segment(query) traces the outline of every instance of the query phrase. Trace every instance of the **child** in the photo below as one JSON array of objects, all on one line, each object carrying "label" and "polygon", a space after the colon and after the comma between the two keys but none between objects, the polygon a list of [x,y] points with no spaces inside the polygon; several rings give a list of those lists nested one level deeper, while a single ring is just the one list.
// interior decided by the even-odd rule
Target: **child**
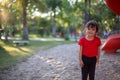
[{"label": "child", "polygon": [[99,63],[99,59],[100,53],[99,55],[100,51],[99,53],[100,49],[101,41],[99,37],[97,37],[98,27],[98,25],[95,21],[91,20],[93,21],[89,21],[85,26],[85,36],[80,39],[78,43],[80,45],[79,58],[80,64],[82,71],[82,80],[87,80],[88,74],[89,76],[89,80],[94,80],[95,75],[95,71],[96,63]]}]

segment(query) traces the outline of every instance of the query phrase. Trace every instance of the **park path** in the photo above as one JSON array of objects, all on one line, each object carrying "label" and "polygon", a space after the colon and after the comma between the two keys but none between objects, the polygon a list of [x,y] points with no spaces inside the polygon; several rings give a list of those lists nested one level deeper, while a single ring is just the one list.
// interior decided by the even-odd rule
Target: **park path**
[{"label": "park path", "polygon": [[[78,52],[79,48],[77,44],[66,44],[62,45],[59,45],[50,49],[44,51],[40,51],[31,57],[26,60],[26,61],[20,63],[13,67],[9,69],[3,70],[5,71],[0,71],[0,80],[81,80],[81,70],[79,66],[78,56]],[[101,56],[100,63],[96,68],[96,79],[94,80],[120,80],[120,53],[119,53],[112,55],[103,54],[103,52],[101,52]]]}]

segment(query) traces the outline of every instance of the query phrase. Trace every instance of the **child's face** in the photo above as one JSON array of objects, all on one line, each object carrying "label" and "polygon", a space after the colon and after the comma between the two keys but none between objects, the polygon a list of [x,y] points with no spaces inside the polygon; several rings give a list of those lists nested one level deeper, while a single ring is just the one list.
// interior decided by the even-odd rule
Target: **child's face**
[{"label": "child's face", "polygon": [[86,35],[92,37],[96,35],[96,27],[90,27],[86,28]]}]

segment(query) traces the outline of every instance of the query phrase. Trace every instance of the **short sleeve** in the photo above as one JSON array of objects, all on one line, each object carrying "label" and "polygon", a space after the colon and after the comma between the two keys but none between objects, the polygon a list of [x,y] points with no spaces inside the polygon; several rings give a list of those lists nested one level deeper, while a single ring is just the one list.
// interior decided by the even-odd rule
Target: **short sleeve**
[{"label": "short sleeve", "polygon": [[82,38],[78,41],[78,45],[81,45],[82,47],[83,43],[83,38]]}]

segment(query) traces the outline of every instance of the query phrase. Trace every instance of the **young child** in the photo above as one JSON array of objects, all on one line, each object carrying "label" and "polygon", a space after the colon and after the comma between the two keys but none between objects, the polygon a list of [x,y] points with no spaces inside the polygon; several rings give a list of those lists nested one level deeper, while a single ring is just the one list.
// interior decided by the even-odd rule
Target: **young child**
[{"label": "young child", "polygon": [[97,37],[98,27],[98,25],[95,21],[91,20],[93,21],[89,21],[85,26],[85,36],[80,39],[78,43],[80,45],[79,58],[80,64],[82,71],[82,80],[87,80],[89,74],[89,80],[94,80],[95,75],[95,71],[96,63],[99,63],[100,51],[99,53],[100,49],[101,41],[99,37]]}]

